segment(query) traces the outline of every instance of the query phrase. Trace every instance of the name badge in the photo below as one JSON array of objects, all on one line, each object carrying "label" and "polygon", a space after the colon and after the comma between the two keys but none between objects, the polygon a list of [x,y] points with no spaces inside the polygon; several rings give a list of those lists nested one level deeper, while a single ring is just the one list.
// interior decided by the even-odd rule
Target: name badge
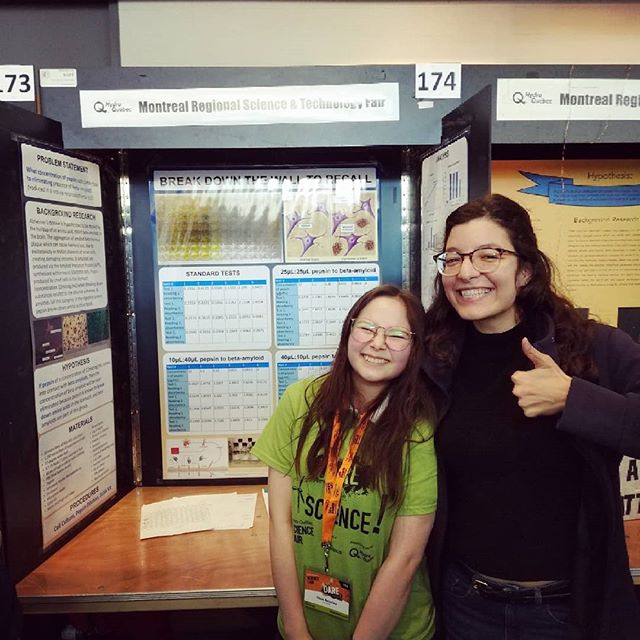
[{"label": "name badge", "polygon": [[348,620],[349,616],[351,593],[351,587],[349,583],[321,572],[306,569],[304,579],[304,600],[305,606],[334,615],[344,620]]}]

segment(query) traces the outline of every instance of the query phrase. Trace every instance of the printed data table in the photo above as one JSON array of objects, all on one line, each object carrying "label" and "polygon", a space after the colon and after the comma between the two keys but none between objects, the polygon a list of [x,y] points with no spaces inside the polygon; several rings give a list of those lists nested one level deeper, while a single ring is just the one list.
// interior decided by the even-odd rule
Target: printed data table
[{"label": "printed data table", "polygon": [[312,377],[317,377],[327,373],[333,362],[335,354],[334,350],[299,350],[295,351],[279,351],[276,355],[276,367],[278,398],[280,398],[289,385],[301,379]]},{"label": "printed data table", "polygon": [[235,434],[260,432],[272,413],[272,376],[271,353],[265,352],[243,352],[239,355],[224,353],[202,355],[185,353],[167,354],[163,358],[166,380],[166,412],[168,433]]},{"label": "printed data table", "polygon": [[342,265],[314,264],[316,265],[300,265],[275,266],[273,272],[275,308],[276,340],[277,347],[333,346],[338,344],[341,328],[346,314],[356,300],[364,293],[380,283],[378,264]]},{"label": "printed data table", "polygon": [[271,344],[271,333],[269,293],[269,269],[264,266],[235,266],[231,267],[166,267],[159,270],[161,305],[161,321],[163,346],[165,350],[180,350],[187,346],[203,350],[210,349],[269,348]]}]

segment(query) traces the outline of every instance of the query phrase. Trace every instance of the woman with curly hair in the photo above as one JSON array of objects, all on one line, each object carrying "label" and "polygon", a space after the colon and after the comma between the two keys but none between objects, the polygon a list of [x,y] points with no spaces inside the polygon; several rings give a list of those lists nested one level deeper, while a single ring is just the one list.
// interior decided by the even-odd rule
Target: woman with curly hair
[{"label": "woman with curly hair", "polygon": [[425,372],[440,391],[436,447],[440,467],[438,515],[429,546],[429,571],[439,613],[439,636],[452,640],[629,640],[640,637],[640,616],[629,570],[622,519],[618,469],[622,454],[640,456],[640,347],[625,332],[587,319],[553,288],[552,264],[539,249],[527,210],[511,199],[495,194],[466,203],[447,217],[443,251],[435,257],[438,269],[434,301],[427,312]]}]

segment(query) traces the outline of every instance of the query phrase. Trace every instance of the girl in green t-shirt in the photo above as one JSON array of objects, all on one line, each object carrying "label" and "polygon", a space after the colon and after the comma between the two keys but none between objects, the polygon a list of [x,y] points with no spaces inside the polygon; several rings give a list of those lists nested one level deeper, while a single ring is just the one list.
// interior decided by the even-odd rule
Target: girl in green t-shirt
[{"label": "girl in green t-shirt", "polygon": [[436,468],[431,423],[433,408],[428,382],[421,376],[424,312],[420,301],[410,292],[385,284],[365,293],[347,313],[333,365],[328,375],[290,385],[252,452],[269,466],[270,547],[272,571],[279,602],[279,632],[286,638],[323,640],[394,638],[408,640],[432,638],[434,614],[429,589],[422,566],[424,551],[433,523],[436,503]]}]

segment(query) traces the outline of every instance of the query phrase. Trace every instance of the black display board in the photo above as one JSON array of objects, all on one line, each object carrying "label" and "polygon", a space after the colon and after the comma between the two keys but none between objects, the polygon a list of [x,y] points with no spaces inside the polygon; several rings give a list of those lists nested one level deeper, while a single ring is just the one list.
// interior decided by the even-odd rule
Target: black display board
[{"label": "black display board", "polygon": [[[137,149],[154,148],[253,148],[274,149],[304,147],[308,148],[391,145],[438,145],[441,137],[439,129],[442,118],[461,103],[471,98],[489,84],[496,93],[498,79],[543,79],[560,80],[605,79],[640,80],[640,65],[534,64],[487,65],[462,64],[461,98],[436,100],[431,108],[419,108],[415,95],[415,65],[399,65],[321,66],[269,68],[200,67],[78,68],[78,87],[41,88],[43,113],[64,123],[65,146],[90,149],[107,148]],[[393,122],[348,122],[309,124],[263,124],[250,126],[82,127],[79,94],[80,90],[153,90],[157,89],[259,87],[365,83],[396,82],[399,87],[400,120]],[[640,139],[640,120],[496,120],[494,112],[491,139],[492,144],[535,144],[624,143]]]},{"label": "black display board", "polygon": [[41,544],[40,519],[40,497],[36,431],[28,289],[28,278],[26,270],[26,243],[20,191],[20,168],[16,132],[40,141],[61,145],[62,137],[60,124],[0,101],[0,172],[4,178],[0,182],[0,199],[3,211],[3,219],[0,228],[0,313],[3,341],[3,365],[0,369],[0,402],[3,416],[1,434],[3,445],[0,449],[0,473],[2,489],[2,507],[3,551],[14,578],[19,577],[40,553]]},{"label": "black display board", "polygon": [[163,481],[160,430],[160,392],[159,388],[156,313],[154,286],[153,231],[150,217],[152,207],[149,196],[149,181],[154,170],[204,167],[222,169],[266,167],[270,168],[371,166],[375,168],[379,182],[380,222],[379,236],[380,240],[379,262],[382,281],[402,285],[402,246],[401,175],[403,168],[403,150],[399,148],[367,148],[359,149],[303,150],[299,149],[207,151],[202,150],[129,152],[128,156],[131,191],[131,208],[134,267],[137,355],[140,364],[138,374],[142,454],[142,484],[181,484],[205,481],[191,480]]},{"label": "black display board", "polygon": [[[154,289],[154,246],[149,185],[154,170],[204,167],[222,169],[267,167],[271,169],[286,167],[372,166],[376,168],[380,189],[380,247],[379,260],[381,281],[402,284],[408,282],[419,292],[420,247],[419,236],[419,189],[420,161],[437,146],[384,147],[316,149],[232,150],[221,151],[185,150],[129,151],[128,156],[131,191],[131,206],[138,361],[145,364],[138,371],[142,452],[142,484],[177,484],[207,482],[202,480],[163,480],[160,403],[162,391],[159,387],[158,354],[158,331],[156,323],[156,295]],[[436,128],[446,130],[446,140],[465,135],[469,142],[470,194],[479,195],[488,191],[490,166],[491,88],[487,88],[448,114]],[[410,183],[403,188],[401,182],[403,174]],[[433,132],[426,131],[423,137],[433,136]]]},{"label": "black display board", "polygon": [[[479,197],[489,192],[491,179],[491,156],[492,108],[492,87],[488,85],[443,117],[441,125],[442,135],[440,144],[426,148],[422,147],[408,148],[406,152],[406,162],[413,187],[410,194],[412,200],[408,207],[413,211],[421,212],[421,193],[422,189],[421,166],[426,157],[432,156],[461,138],[465,138],[467,147],[467,191],[469,199]],[[423,259],[421,231],[421,214],[411,221],[411,238],[409,268],[409,279],[415,292],[419,295],[423,288],[421,268]]]},{"label": "black display board", "polygon": [[[0,328],[3,339],[3,365],[0,369],[0,402],[2,406],[0,461],[3,553],[13,579],[19,580],[102,512],[114,499],[104,504],[44,551],[42,543],[38,436],[35,413],[34,378],[25,222],[21,196],[21,166],[19,149],[22,141],[61,150],[61,127],[59,123],[10,105],[0,102],[0,171],[4,179],[0,182],[0,199],[3,211],[3,222],[0,227]],[[115,499],[131,488],[132,480],[129,386],[129,370],[124,265],[117,199],[118,172],[113,161],[106,157],[101,160],[101,177],[107,271],[114,392],[118,489]]]}]

